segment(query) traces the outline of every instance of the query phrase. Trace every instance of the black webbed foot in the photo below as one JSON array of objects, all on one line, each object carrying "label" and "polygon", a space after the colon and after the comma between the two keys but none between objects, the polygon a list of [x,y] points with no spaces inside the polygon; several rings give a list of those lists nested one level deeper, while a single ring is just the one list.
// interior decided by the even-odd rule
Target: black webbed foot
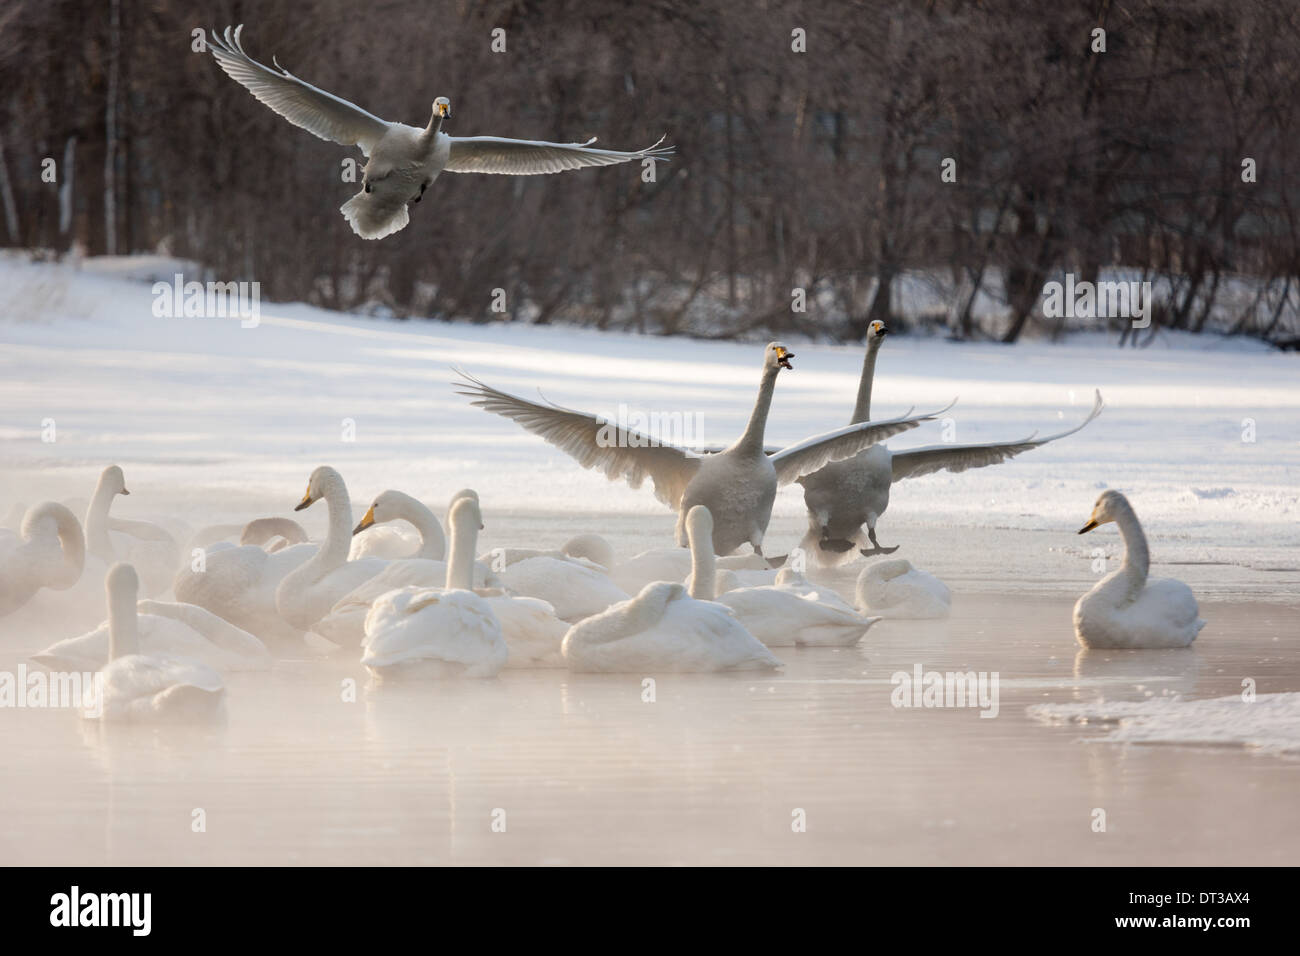
[{"label": "black webbed foot", "polygon": [[843,553],[851,550],[854,546],[854,542],[846,539],[840,539],[822,538],[818,545],[821,550],[837,553]]},{"label": "black webbed foot", "polygon": [[866,556],[871,556],[883,554],[891,554],[897,551],[900,546],[884,547],[878,545],[869,549],[867,548],[859,549],[861,555]]}]

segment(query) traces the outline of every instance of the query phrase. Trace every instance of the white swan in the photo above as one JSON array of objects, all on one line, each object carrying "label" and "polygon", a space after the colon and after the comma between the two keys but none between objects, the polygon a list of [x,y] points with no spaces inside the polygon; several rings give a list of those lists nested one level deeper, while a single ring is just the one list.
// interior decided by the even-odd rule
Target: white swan
[{"label": "white swan", "polygon": [[539,556],[527,558],[505,567],[499,574],[500,580],[508,590],[517,594],[539,599],[552,606],[557,617],[565,621],[574,622],[604,610],[617,602],[627,600],[628,594],[620,588],[602,571],[580,559]]},{"label": "white swan", "polygon": [[[137,603],[136,632],[141,653],[166,656],[181,656],[195,660],[220,671],[266,670],[271,666],[271,656],[266,647],[258,638],[201,607],[182,603],[142,600]],[[100,669],[109,659],[112,619],[110,610],[110,619],[88,633],[57,642],[31,658],[51,670],[83,671]]]},{"label": "white swan", "polygon": [[81,526],[74,514],[64,506],[48,500],[26,512],[22,520],[19,535],[0,538],[0,618],[20,608],[41,588],[65,590],[75,585],[81,577],[85,563],[85,543]]},{"label": "white swan", "polygon": [[931,573],[917,569],[907,559],[883,559],[870,564],[861,571],[856,582],[856,602],[859,610],[890,619],[933,619],[948,617],[951,606],[951,593],[948,587]]},{"label": "white swan", "polygon": [[276,588],[275,597],[276,608],[282,618],[293,627],[306,631],[327,615],[339,599],[386,568],[390,562],[372,557],[349,562],[348,557],[353,529],[351,503],[343,477],[331,466],[319,466],[312,472],[304,497],[294,510],[301,511],[322,498],[327,502],[329,524],[325,540],[317,551],[283,577]]},{"label": "white swan", "polygon": [[151,595],[161,594],[169,587],[179,562],[179,548],[173,536],[159,525],[144,521],[113,518],[108,512],[116,495],[129,495],[121,468],[115,464],[104,469],[87,508],[84,526],[87,552],[106,564],[122,561],[130,563],[135,567],[145,593]]},{"label": "white swan", "polygon": [[[689,584],[689,595],[700,600],[714,600],[730,609],[746,630],[766,646],[822,645],[845,646],[857,643],[880,618],[869,618],[858,614],[838,599],[834,602],[818,600],[822,596],[791,571],[782,580],[786,586],[745,587],[718,594],[712,548],[712,519],[706,507],[696,505],[687,516],[693,566]],[[807,590],[798,589],[801,582]]]},{"label": "white swan", "polygon": [[105,581],[109,612],[108,663],[97,673],[101,696],[98,714],[88,713],[105,721],[171,721],[210,716],[219,711],[224,693],[224,684],[219,674],[207,665],[187,658],[163,656],[141,652],[137,612],[138,576],[130,564],[118,563],[109,568]]},{"label": "white swan", "polygon": [[504,667],[510,653],[499,622],[488,603],[472,591],[475,545],[480,518],[477,500],[464,497],[453,506],[450,517],[452,544],[445,588],[406,587],[387,593],[374,603],[366,618],[361,663],[378,676],[457,677],[493,677]]},{"label": "white swan", "polygon": [[[781,662],[739,622],[730,609],[716,602],[692,597],[681,583],[657,582],[646,585],[637,596],[621,602],[573,626],[563,640],[563,656],[570,670],[586,672],[705,672],[729,670],[767,670],[781,668]],[[692,549],[712,556],[711,533],[697,522],[688,521],[688,531],[698,535]]]},{"label": "white swan", "polygon": [[547,549],[528,547],[498,547],[480,556],[479,560],[490,564],[499,572],[516,563],[533,557],[548,557],[560,560],[576,559],[598,570],[608,573],[615,566],[616,560],[612,547],[604,537],[596,533],[582,533],[567,540],[557,549]]},{"label": "white swan", "polygon": [[[433,511],[414,497],[395,490],[386,490],[376,497],[354,531],[349,554],[350,561],[366,557],[378,557],[387,559],[424,558],[441,561],[446,557],[446,540],[442,526]],[[407,522],[414,528],[417,537],[413,540],[404,530],[385,524],[399,520]],[[466,490],[457,492],[457,496],[475,493]],[[458,498],[454,496],[448,508],[453,507]]]},{"label": "white swan", "polygon": [[1191,645],[1206,622],[1199,617],[1198,604],[1190,588],[1184,582],[1167,578],[1148,578],[1150,560],[1147,540],[1134,510],[1124,495],[1110,489],[1099,496],[1089,521],[1078,533],[1083,534],[1111,521],[1118,525],[1125,547],[1125,556],[1121,567],[1104,578],[1075,604],[1073,619],[1078,643],[1087,648],[1166,648],[1183,647]]},{"label": "white swan", "polygon": [[425,129],[388,122],[283,70],[273,58],[274,70],[250,58],[241,47],[241,26],[211,35],[208,46],[222,69],[261,102],[290,122],[327,141],[357,146],[369,160],[363,170],[363,189],[340,208],[356,233],[366,239],[380,239],[405,227],[409,221],[408,203],[419,202],[426,188],[443,172],[532,175],[646,159],[663,160],[673,149],[657,144],[644,150],[625,152],[594,148],[588,143],[559,143],[489,137],[452,137],[440,131],[443,120],[451,115],[449,99],[440,96],[434,100],[431,120]]},{"label": "white swan", "polygon": [[[1029,438],[1011,442],[961,445],[943,444],[893,452],[881,443],[797,479],[803,488],[810,527],[800,546],[822,565],[835,565],[851,559],[859,552],[867,556],[892,553],[897,547],[880,547],[876,537],[876,523],[888,507],[892,482],[945,470],[956,472],[995,464],[1079,431],[1099,415],[1103,407],[1099,390],[1092,410],[1078,426],[1043,438]],[[852,422],[868,422],[877,353],[889,329],[879,320],[871,322],[867,334],[867,347]]]},{"label": "white swan", "polygon": [[729,447],[714,454],[691,451],[601,420],[592,415],[547,403],[532,402],[492,388],[461,372],[464,379],[457,392],[472,398],[472,404],[512,420],[572,456],[583,467],[601,469],[610,480],[623,478],[635,489],[649,475],[658,498],[678,511],[676,543],[683,548],[688,544],[684,517],[695,504],[708,507],[714,518],[714,547],[716,554],[729,555],[747,542],[759,556],[778,486],[789,483],[831,461],[853,455],[877,441],[915,427],[945,411],[878,422],[859,423],[807,439],[769,457],[764,451],[763,436],[777,377],[795,355],[775,341],[766,345],[759,391],[745,433]]},{"label": "white swan", "polygon": [[248,545],[255,545],[273,553],[286,547],[308,542],[308,535],[301,525],[289,518],[274,516],[253,519],[243,524],[221,524],[205,526],[189,537],[185,550],[186,555],[197,551],[211,552]]},{"label": "white swan", "polygon": [[[636,593],[646,584],[662,580],[683,580],[690,574],[692,565],[691,552],[685,547],[649,549],[612,568],[610,575],[617,585],[630,593]],[[745,554],[721,556],[716,559],[716,567],[728,571],[770,571],[770,565],[761,555]]]}]

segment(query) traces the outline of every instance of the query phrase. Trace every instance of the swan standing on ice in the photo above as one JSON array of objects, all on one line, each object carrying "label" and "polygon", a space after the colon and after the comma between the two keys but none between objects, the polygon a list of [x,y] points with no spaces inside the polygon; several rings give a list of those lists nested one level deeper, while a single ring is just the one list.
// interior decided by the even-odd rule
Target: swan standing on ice
[{"label": "swan standing on ice", "polygon": [[[1079,426],[1050,436],[1011,442],[961,445],[943,444],[895,452],[878,443],[853,457],[832,463],[797,480],[803,487],[810,528],[800,546],[823,565],[834,565],[852,559],[855,550],[866,556],[892,553],[897,547],[880,547],[876,537],[876,523],[888,507],[892,482],[945,470],[955,472],[1001,463],[1015,456],[1077,432],[1098,416],[1103,406],[1099,391],[1092,410]],[[877,353],[889,329],[879,320],[871,322],[867,334],[867,347],[852,422],[868,422]]]},{"label": "swan standing on ice", "polygon": [[136,568],[145,594],[154,595],[164,592],[170,584],[179,562],[179,548],[173,536],[160,526],[146,521],[117,519],[110,516],[110,508],[116,495],[129,495],[122,470],[117,464],[104,468],[86,512],[84,527],[87,552],[107,565],[117,561],[129,562]]},{"label": "swan standing on ice", "polygon": [[1134,510],[1125,495],[1109,489],[1099,496],[1089,521],[1077,534],[1083,534],[1112,521],[1118,525],[1125,547],[1124,561],[1119,569],[1105,577],[1076,603],[1073,618],[1078,644],[1090,648],[1166,648],[1183,647],[1191,645],[1206,622],[1199,618],[1197,601],[1189,587],[1181,581],[1165,578],[1148,578],[1150,560],[1147,540]]},{"label": "swan standing on ice", "polygon": [[224,693],[222,677],[207,665],[190,659],[141,653],[137,613],[138,576],[130,564],[118,563],[110,568],[105,579],[109,616],[108,663],[99,671],[101,719],[105,721],[172,721],[210,716],[219,710]]},{"label": "swan standing on ice", "polygon": [[[800,593],[792,586],[744,587],[717,594],[715,559],[709,543],[712,538],[712,518],[707,508],[697,505],[688,513],[687,522],[693,566],[688,586],[691,598],[716,602],[729,608],[746,630],[766,646],[822,645],[845,646],[857,643],[880,618],[870,618],[860,615],[840,602],[822,602],[815,591]],[[795,583],[789,574],[782,582]]]},{"label": "swan standing on ice", "polygon": [[74,586],[80,580],[85,562],[85,541],[80,523],[71,511],[59,503],[47,501],[29,510],[22,518],[19,535],[0,538],[0,618],[22,607],[41,587],[64,591]]},{"label": "swan standing on ice", "polygon": [[500,623],[487,602],[472,591],[475,544],[481,521],[477,500],[463,497],[450,510],[451,554],[448,562],[445,588],[407,587],[388,592],[376,601],[366,617],[361,663],[378,676],[455,677],[494,677],[506,663],[509,653]]},{"label": "swan standing on ice", "polygon": [[856,585],[856,601],[859,609],[882,617],[896,619],[935,619],[949,617],[951,606],[951,593],[948,587],[933,574],[916,568],[906,559],[887,559],[874,562],[860,572]]},{"label": "swan standing on ice", "polygon": [[686,515],[695,504],[708,507],[714,518],[713,548],[718,555],[729,555],[747,542],[759,556],[778,486],[789,483],[831,461],[853,455],[877,441],[913,428],[945,411],[878,422],[864,422],[814,436],[769,457],[764,451],[763,438],[777,377],[782,369],[792,369],[793,352],[775,341],[766,346],[759,390],[746,430],[734,444],[715,454],[697,453],[603,421],[593,415],[550,404],[532,402],[492,388],[465,374],[458,393],[472,398],[472,404],[512,420],[572,456],[582,467],[601,469],[611,480],[623,478],[635,489],[649,475],[658,498],[678,511],[676,544],[687,547]]},{"label": "swan standing on ice", "polygon": [[[657,582],[646,585],[636,597],[619,603],[573,626],[563,640],[563,655],[570,670],[586,672],[706,672],[728,670],[779,669],[782,663],[739,622],[731,610],[707,597],[695,597],[680,583]],[[712,556],[711,530],[704,521],[687,521],[687,531],[694,535],[691,553]],[[710,587],[703,574],[696,576],[704,596]],[[707,513],[707,509],[696,507],[691,514]]]},{"label": "swan standing on ice", "polygon": [[442,122],[451,115],[450,101],[441,95],[434,100],[430,122],[424,129],[388,122],[283,70],[273,58],[275,70],[251,59],[242,48],[242,25],[210,36],[209,47],[221,68],[265,105],[290,122],[327,141],[358,146],[366,157],[362,190],[340,208],[356,234],[366,239],[381,239],[404,228],[409,223],[408,204],[420,201],[425,190],[442,172],[517,175],[547,174],[585,167],[610,165],[645,159],[665,160],[674,149],[656,144],[644,150],[628,152],[592,148],[590,144],[520,140],[488,136],[452,137],[441,131]]}]

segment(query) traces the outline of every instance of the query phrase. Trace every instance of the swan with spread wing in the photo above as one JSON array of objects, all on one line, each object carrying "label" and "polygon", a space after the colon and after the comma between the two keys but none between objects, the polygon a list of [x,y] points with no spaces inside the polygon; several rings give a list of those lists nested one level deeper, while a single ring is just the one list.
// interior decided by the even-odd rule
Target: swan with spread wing
[{"label": "swan with spread wing", "polygon": [[873,444],[939,416],[948,409],[874,422],[860,422],[806,439],[770,456],[764,451],[764,433],[777,376],[784,369],[792,369],[793,352],[775,341],[765,347],[760,388],[745,431],[732,445],[715,454],[696,452],[667,443],[589,414],[545,402],[532,402],[486,385],[464,373],[457,392],[470,398],[476,406],[509,419],[561,449],[587,468],[603,471],[610,480],[624,479],[635,489],[649,476],[659,499],[679,512],[675,540],[680,548],[689,545],[684,516],[696,505],[705,505],[714,517],[713,544],[716,555],[728,555],[747,542],[759,556],[778,486],[788,484],[830,462],[852,456]]},{"label": "swan with spread wing", "polygon": [[360,148],[368,160],[363,170],[363,189],[340,208],[356,234],[366,239],[381,239],[404,228],[409,222],[408,204],[419,202],[425,190],[441,172],[517,175],[547,174],[586,167],[612,165],[637,160],[665,161],[674,148],[662,146],[663,139],[640,151],[621,151],[593,148],[594,138],[584,143],[559,143],[487,136],[453,137],[441,131],[442,122],[451,116],[450,99],[440,96],[433,101],[431,120],[423,129],[381,119],[350,102],[317,87],[284,70],[273,57],[274,69],[251,58],[241,44],[242,25],[211,34],[209,48],[222,70],[278,115],[324,140]]}]

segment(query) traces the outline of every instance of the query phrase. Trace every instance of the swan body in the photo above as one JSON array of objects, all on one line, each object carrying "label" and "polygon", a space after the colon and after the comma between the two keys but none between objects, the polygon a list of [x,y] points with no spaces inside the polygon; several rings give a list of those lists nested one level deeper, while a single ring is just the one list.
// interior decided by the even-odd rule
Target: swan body
[{"label": "swan body", "polygon": [[495,548],[480,557],[480,561],[486,562],[501,570],[527,559],[537,557],[547,557],[560,560],[573,559],[585,564],[595,570],[607,573],[615,566],[616,559],[612,548],[603,536],[595,533],[584,533],[572,537],[557,549],[546,549],[526,547],[503,547]]},{"label": "swan body", "polygon": [[483,678],[495,676],[505,665],[510,653],[500,624],[487,601],[472,591],[474,545],[481,518],[477,500],[466,498],[456,502],[450,514],[452,552],[444,588],[406,587],[387,592],[375,601],[366,616],[361,663],[378,676],[406,676],[428,678],[461,677]]},{"label": "swan body", "polygon": [[769,456],[762,442],[777,377],[782,369],[790,369],[794,354],[778,341],[766,345],[758,394],[747,427],[739,439],[727,448],[702,452],[678,447],[588,414],[548,403],[533,402],[493,388],[463,373],[458,391],[478,407],[510,419],[569,454],[584,467],[601,469],[609,479],[625,479],[634,489],[650,476],[657,497],[679,513],[674,537],[679,548],[687,546],[686,515],[696,504],[708,507],[714,516],[714,549],[718,555],[729,555],[746,543],[759,556],[777,488],[826,464],[855,454],[878,441],[919,425],[947,410],[877,422],[862,422],[812,437]]},{"label": "swan body", "polygon": [[506,588],[515,593],[540,599],[551,605],[558,617],[566,621],[577,621],[607,609],[611,604],[628,599],[628,594],[597,568],[575,559],[539,556],[525,559],[509,566],[500,572],[499,577]]},{"label": "swan body", "polygon": [[[708,597],[693,596],[679,582],[650,582],[634,597],[618,603],[572,627],[563,640],[563,656],[570,670],[600,672],[702,672],[732,670],[772,670],[782,666],[766,647],[750,633],[729,608],[710,600],[712,584],[707,568],[696,568],[692,574]],[[706,556],[710,568],[712,563],[713,533],[707,509],[696,505],[685,522],[694,556]]]},{"label": "swan body", "polygon": [[174,577],[172,587],[178,601],[202,607],[240,628],[265,640],[293,643],[301,639],[303,629],[294,627],[279,614],[276,603],[277,589],[287,575],[307,562],[319,550],[316,544],[298,544],[269,553],[260,546],[219,547],[215,545],[206,553],[204,570],[196,570],[190,565],[184,566]]},{"label": "swan body", "polygon": [[224,693],[224,683],[217,672],[205,664],[188,658],[142,653],[139,646],[137,607],[138,577],[131,565],[119,563],[109,569],[105,580],[109,612],[109,662],[97,673],[101,694],[99,715],[93,715],[107,722],[159,721],[169,722],[210,717],[220,710]]},{"label": "swan body", "polygon": [[885,618],[898,619],[935,619],[949,617],[951,606],[951,593],[948,587],[933,574],[916,568],[906,559],[883,559],[870,564],[860,572],[856,585],[856,604],[862,611]]},{"label": "swan body", "polygon": [[[628,593],[636,593],[647,584],[661,580],[683,580],[691,573],[692,559],[689,548],[653,548],[640,553],[623,563],[615,566],[611,572],[611,578]],[[759,555],[752,554],[728,555],[717,558],[717,567],[725,570],[766,572],[771,569],[769,563]]]},{"label": "swan body", "polygon": [[121,468],[115,464],[104,469],[87,509],[84,525],[87,552],[107,565],[119,561],[130,563],[137,570],[144,592],[149,595],[161,594],[169,587],[179,562],[179,548],[173,536],[159,525],[144,521],[116,519],[110,516],[110,507],[116,495],[129,495]]},{"label": "swan body", "polygon": [[1085,648],[1169,648],[1186,647],[1194,641],[1206,622],[1199,617],[1198,604],[1190,588],[1184,583],[1174,579],[1149,577],[1149,552],[1146,538],[1135,512],[1125,496],[1109,489],[1098,498],[1091,517],[1079,534],[1087,533],[1102,524],[1113,522],[1117,524],[1125,544],[1125,556],[1121,567],[1104,578],[1076,602],[1073,617],[1077,642]]},{"label": "swan body", "polygon": [[[386,559],[419,558],[441,561],[446,557],[446,543],[444,531],[435,514],[423,503],[411,496],[395,490],[387,490],[377,496],[353,532],[349,561],[369,557],[378,557]],[[415,536],[389,523],[399,521],[407,522],[414,530]]]},{"label": "swan body", "polygon": [[[876,524],[889,505],[892,483],[944,470],[955,472],[997,464],[1028,451],[1077,432],[1098,416],[1104,406],[1098,391],[1092,410],[1082,423],[1066,431],[1041,438],[1030,437],[1020,441],[961,445],[948,443],[895,452],[879,443],[853,456],[835,461],[796,480],[803,486],[809,525],[800,546],[822,566],[833,566],[847,562],[861,553],[868,556],[891,553],[898,547],[881,547],[876,538]],[[869,421],[871,398],[877,354],[889,330],[882,321],[872,321],[868,328],[866,350],[852,422]]]},{"label": "swan body", "polygon": [[[219,671],[264,670],[271,666],[271,657],[266,647],[258,638],[199,606],[180,603],[142,600],[137,603],[136,630],[140,653],[157,656],[179,656],[198,661]],[[75,671],[98,670],[109,662],[111,619],[89,633],[57,642],[31,659],[50,669]]]},{"label": "swan body", "polygon": [[563,667],[564,663],[562,655],[562,642],[571,625],[557,617],[553,607],[540,599],[479,590],[478,595],[483,598],[499,622],[509,653],[505,668]]},{"label": "swan body", "polygon": [[43,503],[26,512],[21,521],[19,533],[0,538],[0,618],[20,608],[40,589],[68,590],[80,580],[85,564],[85,542],[80,522],[67,507],[52,501]]},{"label": "swan body", "polygon": [[408,205],[420,201],[426,188],[443,172],[531,175],[645,159],[664,160],[673,150],[656,145],[633,153],[592,148],[590,143],[558,143],[489,137],[451,137],[441,131],[442,122],[452,114],[449,99],[440,96],[434,100],[431,121],[424,129],[386,121],[345,100],[301,80],[275,63],[275,70],[247,56],[240,40],[242,26],[211,34],[208,46],[222,70],[280,116],[322,139],[349,146],[356,145],[368,159],[363,171],[363,190],[342,205],[341,212],[357,234],[366,239],[381,239],[405,227],[409,221]]},{"label": "swan body", "polygon": [[718,594],[714,556],[708,544],[712,537],[711,516],[706,508],[697,505],[688,515],[687,520],[694,562],[689,585],[690,596],[702,600],[713,600],[730,609],[747,631],[766,646],[822,645],[845,646],[858,642],[879,618],[867,618],[848,608],[838,598],[833,602],[820,600],[821,595],[792,571],[784,570],[779,577],[780,584],[771,586],[744,587]]}]

